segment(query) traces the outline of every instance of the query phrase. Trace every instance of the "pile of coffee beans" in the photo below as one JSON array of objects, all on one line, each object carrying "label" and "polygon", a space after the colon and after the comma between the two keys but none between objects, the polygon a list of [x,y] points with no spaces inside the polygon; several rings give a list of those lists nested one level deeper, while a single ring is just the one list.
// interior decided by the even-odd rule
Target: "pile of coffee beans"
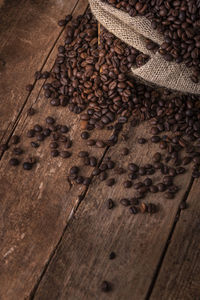
[{"label": "pile of coffee beans", "polygon": [[[134,17],[138,15],[147,17],[151,22],[152,28],[156,30],[163,35],[164,41],[158,51],[163,56],[166,61],[170,61],[174,60],[178,63],[184,62],[188,68],[192,70],[191,80],[195,83],[199,83],[200,67],[200,2],[195,0],[187,0],[181,1],[177,0],[173,1],[153,0],[100,0],[106,2],[117,8],[127,12],[130,16]],[[146,47],[150,50],[156,50],[159,46],[149,40]]]}]

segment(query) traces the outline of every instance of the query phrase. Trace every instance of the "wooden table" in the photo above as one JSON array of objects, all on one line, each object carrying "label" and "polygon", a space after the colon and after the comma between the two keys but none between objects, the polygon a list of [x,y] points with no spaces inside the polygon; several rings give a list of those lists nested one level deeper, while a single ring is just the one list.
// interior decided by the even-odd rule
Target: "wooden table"
[{"label": "wooden table", "polygon": [[[19,167],[14,170],[7,164],[11,153],[8,151],[1,154],[0,211],[0,300],[40,299],[44,300],[65,299],[133,299],[137,300],[146,299],[188,299],[195,300],[200,299],[200,221],[199,180],[191,180],[191,170],[177,178],[177,184],[182,187],[175,200],[167,200],[159,193],[149,196],[148,201],[159,204],[159,213],[152,215],[131,215],[128,210],[119,205],[119,199],[124,197],[124,190],[121,186],[123,176],[117,179],[119,184],[112,188],[93,180],[88,189],[69,185],[65,175],[70,166],[79,163],[76,155],[81,146],[79,117],[66,110],[51,108],[43,96],[42,87],[45,80],[34,82],[33,75],[36,70],[50,70],[56,57],[58,45],[63,43],[64,29],[57,26],[57,21],[69,12],[76,16],[85,12],[88,4],[86,0],[45,0],[41,1],[15,0],[11,1],[5,0],[0,11],[0,143],[8,142],[14,133],[20,135],[24,149],[28,151],[30,142],[26,137],[26,132],[34,123],[44,123],[45,116],[53,114],[60,122],[71,124],[70,135],[74,141],[73,154],[69,160],[53,159],[49,156],[47,143],[32,152],[40,158],[37,167],[26,173]],[[127,123],[128,141],[124,141],[121,136],[117,146],[106,149],[92,150],[101,159],[111,156],[120,165],[124,166],[131,160],[139,164],[149,161],[151,154],[156,150],[156,146],[149,144],[143,147],[135,143],[138,136],[149,136],[147,122],[134,129]],[[100,286],[104,279],[112,283],[113,290],[106,294],[101,292]],[[107,198],[113,198],[117,206],[112,210],[106,210],[105,205]],[[125,145],[132,150],[127,158],[121,157],[120,150]],[[183,199],[187,200],[188,209],[180,212],[179,205]],[[27,116],[27,110],[33,106],[37,112],[33,117]],[[35,85],[31,93],[27,93],[24,87],[31,82]],[[93,136],[109,135],[108,132],[96,131]],[[110,251],[116,252],[116,259],[109,260]],[[126,197],[131,196],[132,192],[129,188]],[[91,174],[91,168],[84,173]],[[79,194],[85,195],[81,201]]]}]

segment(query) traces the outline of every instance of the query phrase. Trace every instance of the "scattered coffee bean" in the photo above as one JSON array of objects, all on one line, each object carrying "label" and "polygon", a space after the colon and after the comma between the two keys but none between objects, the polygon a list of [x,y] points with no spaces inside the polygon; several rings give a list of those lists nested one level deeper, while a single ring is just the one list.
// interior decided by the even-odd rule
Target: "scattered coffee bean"
[{"label": "scattered coffee bean", "polygon": [[11,166],[15,166],[19,165],[19,160],[16,158],[12,158],[9,160],[9,163]]},{"label": "scattered coffee bean", "polygon": [[101,285],[101,289],[103,292],[107,292],[111,291],[112,287],[111,289],[111,284],[107,281],[103,281]]},{"label": "scattered coffee bean", "polygon": [[20,137],[16,135],[13,135],[11,139],[11,143],[14,145],[18,144],[20,141]]},{"label": "scattered coffee bean", "polygon": [[129,209],[131,214],[137,214],[138,212],[138,208],[135,206],[131,206]]},{"label": "scattered coffee bean", "polygon": [[71,152],[67,151],[61,151],[60,154],[61,157],[64,158],[69,158],[71,156]]},{"label": "scattered coffee bean", "polygon": [[108,187],[109,186],[113,186],[115,183],[116,182],[114,178],[109,178],[111,179],[108,179],[106,183]]},{"label": "scattered coffee bean", "polygon": [[[87,131],[83,131],[81,134],[81,138],[84,139],[88,139],[90,135],[89,134]],[[90,141],[91,141],[91,140],[90,139]]]},{"label": "scattered coffee bean", "polygon": [[13,149],[13,154],[16,155],[20,155],[24,153],[22,152],[24,152],[22,148],[18,147],[14,148]]},{"label": "scattered coffee bean", "polygon": [[31,92],[33,88],[33,85],[32,84],[28,84],[27,86],[26,84],[26,90],[29,92]]},{"label": "scattered coffee bean", "polygon": [[112,260],[116,258],[116,256],[115,252],[111,252],[109,255],[109,259]]},{"label": "scattered coffee bean", "polygon": [[108,209],[110,209],[114,208],[115,205],[113,200],[110,198],[107,200],[107,205]]},{"label": "scattered coffee bean", "polygon": [[120,201],[120,203],[124,206],[129,206],[130,205],[130,201],[126,198],[122,198]]},{"label": "scattered coffee bean", "polygon": [[125,156],[129,154],[129,149],[127,148],[123,148],[121,153],[124,157]]},{"label": "scattered coffee bean", "polygon": [[29,162],[24,162],[23,165],[23,169],[26,170],[31,170],[33,166],[33,164]]},{"label": "scattered coffee bean", "polygon": [[128,180],[123,183],[124,188],[130,188],[132,186],[132,182]]},{"label": "scattered coffee bean", "polygon": [[51,151],[51,155],[52,157],[56,157],[59,156],[59,151],[55,149]]},{"label": "scattered coffee bean", "polygon": [[139,144],[144,144],[148,141],[144,138],[139,138],[138,141]]},{"label": "scattered coffee bean", "polygon": [[88,156],[89,155],[87,151],[81,151],[78,153],[78,157],[83,158]]}]

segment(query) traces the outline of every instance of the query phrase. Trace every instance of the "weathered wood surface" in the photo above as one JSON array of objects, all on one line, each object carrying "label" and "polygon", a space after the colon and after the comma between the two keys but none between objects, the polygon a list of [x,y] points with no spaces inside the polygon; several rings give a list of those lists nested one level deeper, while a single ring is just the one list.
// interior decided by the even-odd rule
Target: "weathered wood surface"
[{"label": "weathered wood surface", "polygon": [[200,204],[199,197],[200,189],[200,180],[195,180],[187,200],[188,208],[180,213],[180,217],[176,227],[169,246],[158,277],[150,299],[183,300],[189,299],[196,300],[200,300],[200,222]]},{"label": "weathered wood surface", "polygon": [[[127,175],[116,176],[110,170],[110,177],[116,177],[117,183],[114,187],[108,187],[96,179],[91,185],[85,198],[75,215],[69,223],[60,245],[57,250],[36,292],[34,299],[94,299],[145,299],[158,266],[171,230],[175,220],[179,205],[183,197],[189,183],[190,171],[176,179],[176,183],[183,188],[174,200],[166,200],[161,193],[148,195],[148,201],[159,205],[159,213],[151,215],[145,214],[131,215],[128,208],[123,207],[118,203],[121,198],[133,196],[134,192],[133,188],[125,190],[122,185]],[[136,128],[128,128],[129,138],[127,142],[121,142],[116,147],[110,148],[105,157],[111,156],[118,166],[127,166],[128,162],[133,161],[140,165],[151,161],[151,156],[159,146],[150,144],[143,146],[136,143],[137,138],[143,136],[148,137],[148,123]],[[107,295],[101,292],[100,285],[103,280],[107,280],[113,284],[113,290]],[[116,202],[116,207],[112,210],[106,209],[106,201],[110,197]],[[132,152],[126,157],[122,157],[120,151],[123,146],[127,146]],[[116,260],[109,260],[110,251],[116,251]],[[161,180],[159,172],[154,175],[154,181]]]},{"label": "weathered wood surface", "polygon": [[[0,251],[1,255],[0,264],[1,273],[0,278],[0,299],[23,299],[29,296],[39,279],[62,234],[65,227],[68,221],[78,206],[78,195],[84,192],[85,188],[81,186],[70,187],[66,179],[67,172],[72,165],[80,164],[80,160],[77,159],[77,152],[84,148],[83,142],[80,137],[79,117],[69,112],[68,109],[50,107],[41,90],[42,81],[38,81],[30,96],[27,104],[25,105],[23,114],[20,116],[19,123],[13,134],[21,135],[21,143],[25,152],[23,159],[31,155],[38,157],[39,162],[32,171],[26,172],[22,170],[22,165],[14,169],[9,166],[8,161],[11,156],[10,151],[5,152],[1,161],[0,197],[1,201],[0,220],[0,226],[1,238]],[[44,141],[42,146],[37,149],[30,148],[30,140],[25,136],[28,129],[32,128],[35,122],[45,126],[45,119],[47,115],[53,115],[59,122],[70,126],[69,135],[74,142],[72,149],[73,154],[70,159],[64,160],[61,158],[50,158],[49,147],[50,140]],[[51,68],[57,53],[57,46],[62,43],[62,37],[60,37],[45,67]],[[84,12],[88,4],[86,0],[80,0],[73,14],[78,15]],[[26,110],[32,104],[38,113],[32,117],[27,117]],[[91,149],[90,153],[101,158],[104,153],[105,149]],[[84,172],[83,176],[90,176],[92,168],[88,167]],[[93,137],[98,137],[99,132],[96,132]],[[103,135],[106,137],[107,132]]]},{"label": "weathered wood surface", "polygon": [[0,143],[5,142],[11,133],[16,120],[22,109],[24,104],[27,100],[29,93],[25,90],[25,86],[30,83],[34,83],[34,75],[35,71],[42,69],[49,54],[54,46],[56,41],[63,29],[57,25],[59,19],[72,11],[78,2],[78,0],[66,0],[57,1],[51,0],[37,1],[14,0],[6,1],[0,10],[0,98]]}]

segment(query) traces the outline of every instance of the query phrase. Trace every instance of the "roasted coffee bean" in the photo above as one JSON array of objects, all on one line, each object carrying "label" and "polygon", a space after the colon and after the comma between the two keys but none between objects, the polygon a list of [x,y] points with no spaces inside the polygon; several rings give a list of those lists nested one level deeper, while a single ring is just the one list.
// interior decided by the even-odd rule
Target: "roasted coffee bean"
[{"label": "roasted coffee bean", "polygon": [[153,193],[157,193],[158,191],[158,187],[156,185],[152,185],[149,187],[149,191]]},{"label": "roasted coffee bean", "polygon": [[147,203],[146,205],[143,201],[142,204],[141,202],[139,208],[141,213],[144,213],[148,211],[148,208]]},{"label": "roasted coffee bean", "polygon": [[52,117],[48,116],[46,119],[46,123],[49,124],[54,124],[55,123],[55,119]]},{"label": "roasted coffee bean", "polygon": [[109,255],[109,259],[112,260],[116,258],[116,256],[115,252],[111,252]]},{"label": "roasted coffee bean", "polygon": [[161,141],[159,145],[160,149],[166,149],[167,147],[167,143],[165,141]]},{"label": "roasted coffee bean", "polygon": [[169,173],[168,171],[169,175],[173,177],[177,175],[176,169],[173,168],[169,168]]},{"label": "roasted coffee bean", "polygon": [[196,157],[194,157],[193,160],[194,163],[199,165],[200,163],[200,157],[198,156]]},{"label": "roasted coffee bean", "polygon": [[188,164],[192,161],[192,157],[188,156],[187,156],[185,157],[184,157],[182,161],[183,165],[187,165]]},{"label": "roasted coffee bean", "polygon": [[83,183],[83,185],[88,186],[89,186],[90,182],[91,184],[91,179],[89,177],[85,177],[87,178],[84,178]]},{"label": "roasted coffee bean", "polygon": [[72,18],[72,15],[70,14],[66,16],[65,19],[66,23],[70,22]]},{"label": "roasted coffee bean", "polygon": [[166,189],[166,185],[163,183],[158,183],[157,186],[159,192],[164,192]]},{"label": "roasted coffee bean", "polygon": [[44,141],[45,137],[43,133],[38,133],[37,136],[37,140],[40,141]]},{"label": "roasted coffee bean", "polygon": [[157,206],[156,205],[152,203],[148,203],[148,205],[147,209],[148,213],[152,214],[157,212]]},{"label": "roasted coffee bean", "polygon": [[101,170],[97,167],[93,170],[92,175],[95,176],[96,176],[100,174],[101,172]]},{"label": "roasted coffee bean", "polygon": [[126,182],[125,180],[123,184],[124,188],[130,188],[132,186],[132,182],[128,180]]},{"label": "roasted coffee bean", "polygon": [[62,19],[58,21],[58,25],[61,27],[65,26],[67,23],[68,22],[64,19]]},{"label": "roasted coffee bean", "polygon": [[60,130],[61,133],[67,133],[69,130],[68,126],[64,125],[61,125]]},{"label": "roasted coffee bean", "polygon": [[151,137],[151,141],[154,143],[156,143],[160,142],[160,137],[155,135]]},{"label": "roasted coffee bean", "polygon": [[107,145],[103,142],[105,141],[99,140],[97,140],[96,143],[96,147],[101,148],[103,148]]},{"label": "roasted coffee bean", "polygon": [[135,197],[133,197],[129,199],[131,205],[139,205],[139,198]]},{"label": "roasted coffee bean", "polygon": [[71,175],[80,173],[79,172],[79,167],[77,166],[72,166],[70,169],[69,175],[70,174]]},{"label": "roasted coffee bean", "polygon": [[177,193],[179,190],[179,188],[175,185],[170,185],[172,186],[168,187],[168,192],[173,193]]},{"label": "roasted coffee bean", "polygon": [[129,209],[131,214],[137,214],[138,212],[138,208],[137,207],[133,205],[133,207],[132,205]]},{"label": "roasted coffee bean", "polygon": [[88,146],[94,146],[96,143],[96,141],[92,139],[91,139],[86,142]]},{"label": "roasted coffee bean", "polygon": [[104,292],[108,292],[112,290],[111,284],[107,281],[103,281],[101,285],[101,290]]},{"label": "roasted coffee bean", "polygon": [[169,192],[165,192],[164,196],[165,196],[166,199],[173,199],[174,197],[174,193]]},{"label": "roasted coffee bean", "polygon": [[108,170],[106,169],[108,168],[106,163],[102,163],[100,167],[98,168],[102,171]]},{"label": "roasted coffee bean", "polygon": [[75,180],[77,184],[82,184],[84,180],[85,179],[81,176],[77,176],[77,178]]},{"label": "roasted coffee bean", "polygon": [[107,200],[107,208],[110,209],[114,208],[115,205],[113,200],[110,198]]},{"label": "roasted coffee bean", "polygon": [[139,138],[138,141],[139,144],[144,144],[148,141],[144,138]]},{"label": "roasted coffee bean", "polygon": [[182,211],[183,210],[187,208],[187,205],[185,201],[182,201],[179,207]]},{"label": "roasted coffee bean", "polygon": [[89,153],[86,151],[81,151],[78,153],[78,157],[83,158],[89,156]]},{"label": "roasted coffee bean", "polygon": [[177,175],[185,173],[185,171],[186,171],[184,167],[178,167],[176,170]]},{"label": "roasted coffee bean", "polygon": [[16,155],[20,155],[24,153],[22,152],[24,152],[22,148],[18,147],[14,148],[13,149],[13,154]]},{"label": "roasted coffee bean", "polygon": [[138,175],[136,173],[132,173],[132,172],[128,174],[128,178],[131,180],[137,179]]},{"label": "roasted coffee bean", "polygon": [[164,176],[163,179],[163,183],[167,186],[169,186],[173,184],[173,177],[171,176]]},{"label": "roasted coffee bean", "polygon": [[5,151],[9,149],[8,144],[1,144],[0,146],[0,150]]},{"label": "roasted coffee bean", "polygon": [[59,146],[57,142],[51,142],[49,146],[51,149],[55,149],[59,147]]},{"label": "roasted coffee bean", "polygon": [[113,169],[115,166],[115,162],[111,160],[110,159],[107,163],[107,168],[109,169]]},{"label": "roasted coffee bean", "polygon": [[60,154],[61,157],[64,158],[69,158],[71,156],[71,152],[67,151],[61,151]]},{"label": "roasted coffee bean", "polygon": [[90,164],[91,167],[95,167],[97,165],[97,161],[96,157],[92,156],[89,158]]},{"label": "roasted coffee bean", "polygon": [[52,157],[56,157],[59,156],[59,151],[55,149],[51,151],[51,155]]},{"label": "roasted coffee bean", "polygon": [[67,143],[68,141],[68,137],[67,137],[64,135],[60,135],[59,140],[59,141],[63,143]]},{"label": "roasted coffee bean", "polygon": [[81,134],[81,138],[84,139],[88,139],[90,135],[89,134],[87,131],[83,131]]},{"label": "roasted coffee bean", "polygon": [[41,145],[39,143],[31,141],[33,142],[30,143],[33,148],[37,148]]},{"label": "roasted coffee bean", "polygon": [[34,137],[35,135],[35,130],[31,129],[27,132],[27,137],[30,138]]},{"label": "roasted coffee bean", "polygon": [[26,84],[26,90],[29,92],[31,92],[33,88],[33,85],[32,84],[28,84],[27,86]]},{"label": "roasted coffee bean", "polygon": [[149,186],[152,185],[152,180],[151,179],[147,177],[144,181],[145,186]]},{"label": "roasted coffee bean", "polygon": [[20,137],[16,135],[13,135],[11,139],[11,143],[14,145],[18,144],[20,141]]},{"label": "roasted coffee bean", "polygon": [[16,158],[12,158],[9,160],[9,163],[11,166],[15,166],[19,165],[19,160]]},{"label": "roasted coffee bean", "polygon": [[136,183],[133,185],[134,189],[138,190],[139,189],[143,186],[145,185],[141,182],[137,182],[139,183]]},{"label": "roasted coffee bean", "polygon": [[129,154],[129,149],[127,148],[123,148],[121,152],[122,155],[125,156]]},{"label": "roasted coffee bean", "polygon": [[153,157],[152,159],[154,163],[160,162],[161,160],[161,154],[158,152],[156,152]]},{"label": "roasted coffee bean", "polygon": [[34,131],[36,132],[40,132],[44,129],[38,124],[35,124],[37,125],[34,125]]},{"label": "roasted coffee bean", "polygon": [[146,175],[146,171],[147,172],[145,168],[144,167],[140,167],[138,173],[138,174],[142,176]]},{"label": "roasted coffee bean", "polygon": [[52,131],[48,128],[44,128],[43,133],[45,137],[46,137],[50,136],[51,132]]},{"label": "roasted coffee bean", "polygon": [[126,198],[122,198],[120,201],[120,203],[124,206],[129,206],[130,204],[130,203],[129,199]]},{"label": "roasted coffee bean", "polygon": [[106,172],[104,171],[102,171],[99,176],[99,179],[102,181],[106,180],[107,178],[108,177]]},{"label": "roasted coffee bean", "polygon": [[88,157],[84,157],[84,165],[87,165],[85,166],[90,165],[90,158]]},{"label": "roasted coffee bean", "polygon": [[68,149],[72,147],[72,141],[68,138],[64,146],[65,146],[66,149]]},{"label": "roasted coffee bean", "polygon": [[24,162],[23,165],[23,169],[26,170],[31,170],[33,166],[33,164],[29,162]]},{"label": "roasted coffee bean", "polygon": [[136,164],[132,163],[131,163],[128,165],[128,169],[132,172],[134,173],[138,172],[139,168]]},{"label": "roasted coffee bean", "polygon": [[113,186],[116,182],[114,178],[109,178],[111,179],[108,179],[106,183],[108,187],[109,186]]}]

